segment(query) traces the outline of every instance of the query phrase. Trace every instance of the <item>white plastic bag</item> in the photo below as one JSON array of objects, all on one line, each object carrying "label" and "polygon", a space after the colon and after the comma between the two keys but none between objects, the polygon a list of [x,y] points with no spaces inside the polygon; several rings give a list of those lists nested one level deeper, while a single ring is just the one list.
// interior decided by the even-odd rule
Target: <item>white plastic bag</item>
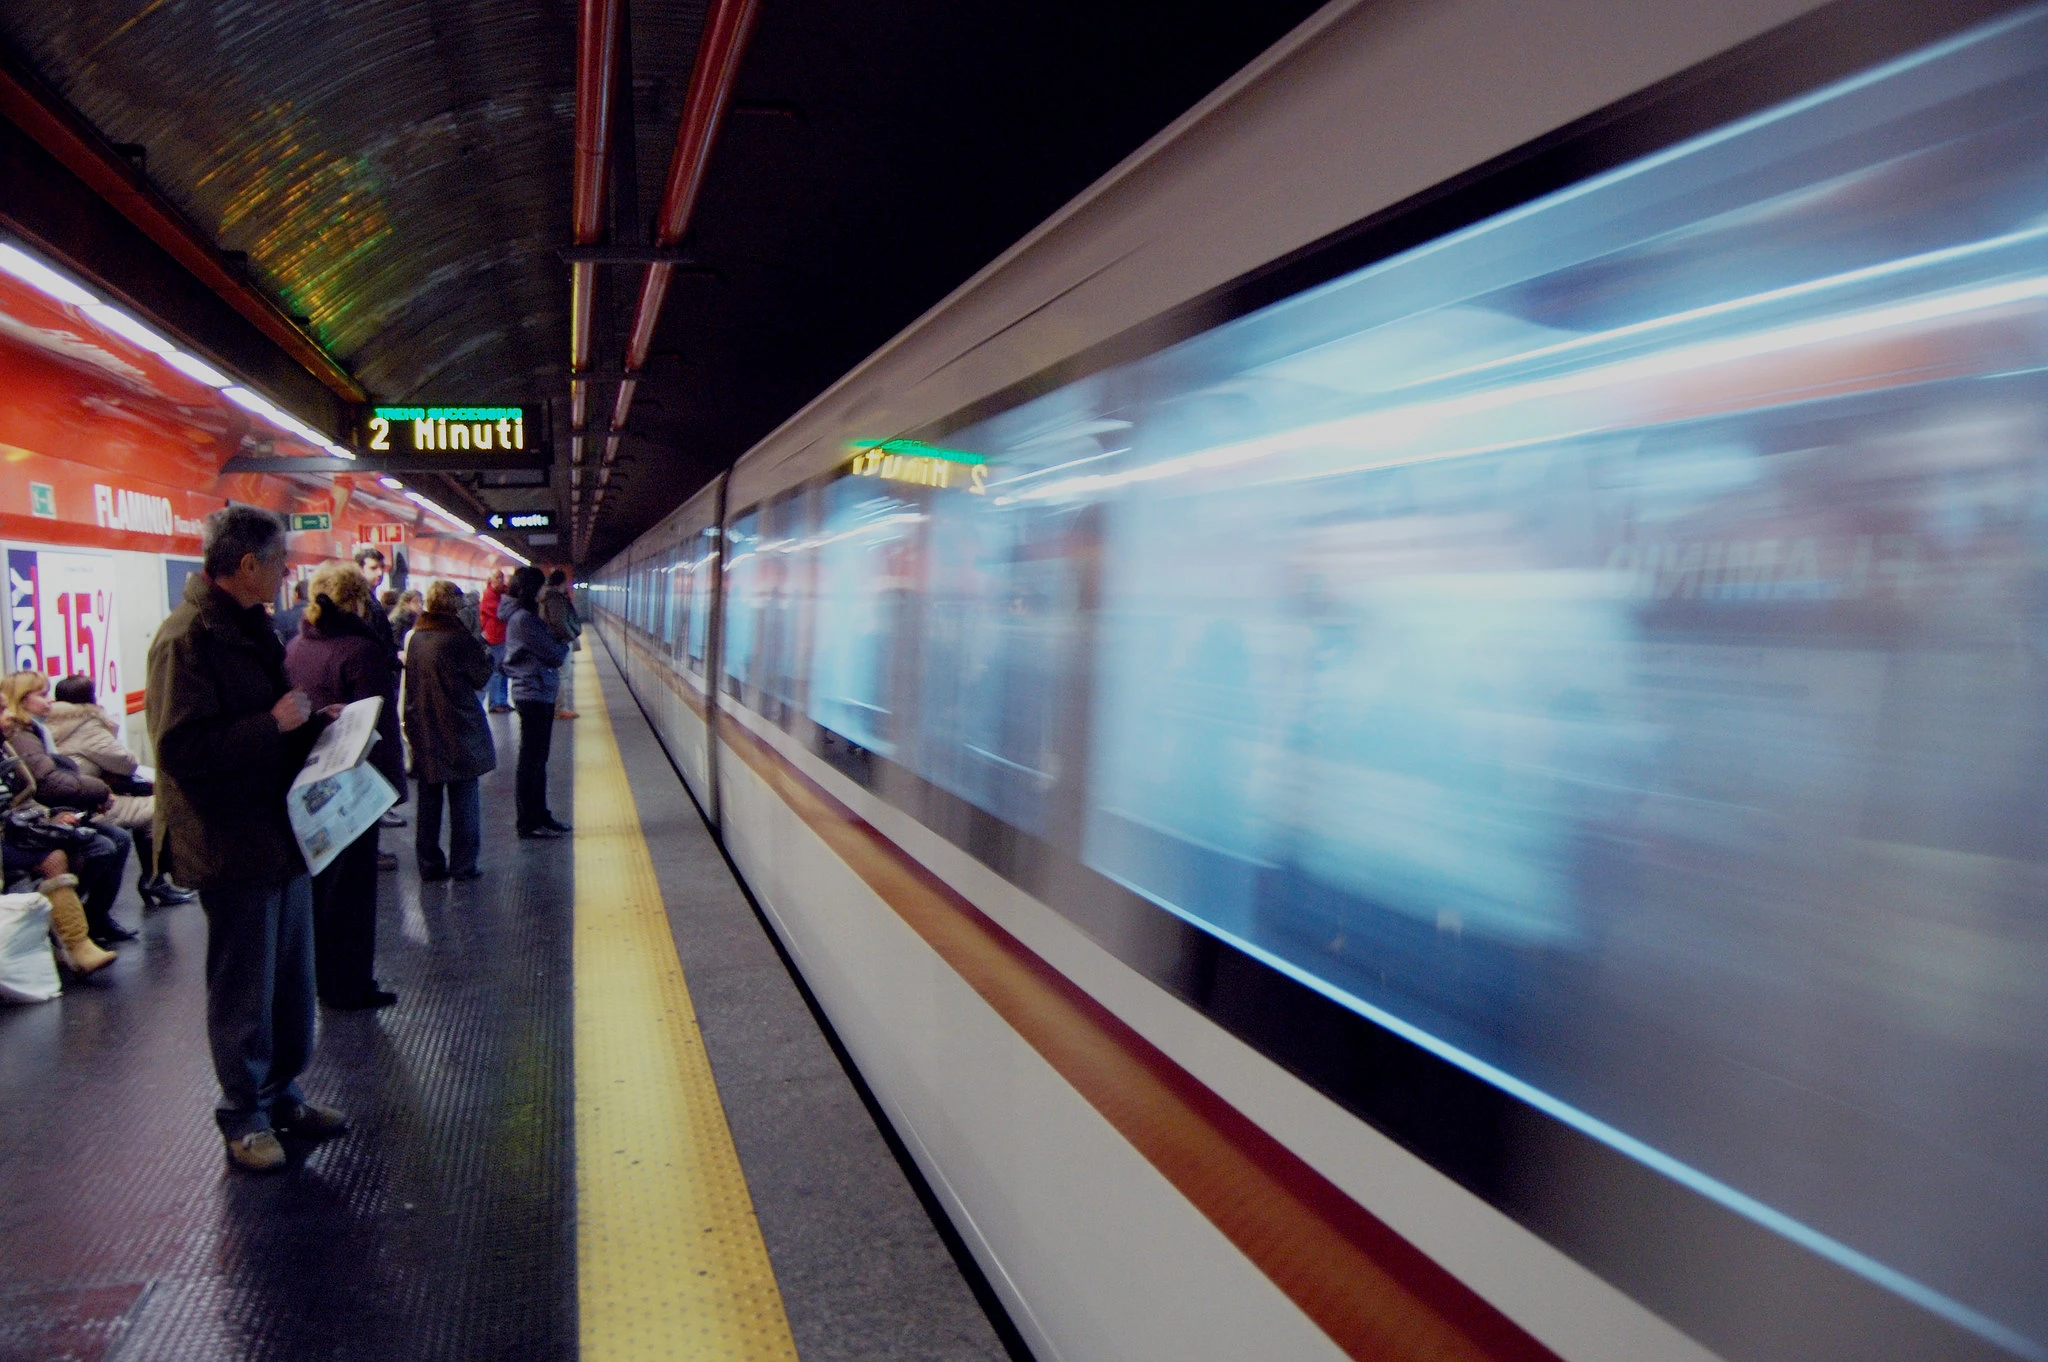
[{"label": "white plastic bag", "polygon": [[51,906],[46,898],[38,893],[0,895],[0,1002],[35,1003],[59,997],[62,989],[49,940]]}]

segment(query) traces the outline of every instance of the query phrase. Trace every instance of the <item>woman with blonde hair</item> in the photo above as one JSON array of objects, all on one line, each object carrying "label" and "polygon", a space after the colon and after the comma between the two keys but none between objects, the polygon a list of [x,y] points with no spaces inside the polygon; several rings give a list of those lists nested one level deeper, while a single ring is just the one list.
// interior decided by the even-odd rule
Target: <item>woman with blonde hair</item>
[{"label": "woman with blonde hair", "polygon": [[[33,800],[55,811],[69,810],[82,815],[106,812],[112,805],[112,791],[102,780],[83,774],[70,758],[57,756],[43,721],[51,710],[48,677],[37,671],[20,671],[0,679],[0,736],[34,785]],[[120,827],[97,825],[76,853],[66,852],[69,868],[55,872],[56,879],[74,879],[91,940],[101,946],[133,939],[136,934],[117,923],[110,912],[119,891],[132,840]],[[42,890],[60,912],[54,895],[47,888]],[[10,878],[19,871],[10,861],[6,869]]]},{"label": "woman with blonde hair", "polygon": [[[379,738],[367,758],[406,799],[397,710],[398,670],[395,656],[369,623],[376,606],[368,579],[352,561],[324,562],[308,584],[311,598],[298,636],[288,645],[284,667],[291,685],[307,694],[314,710],[376,696],[383,701],[377,724]],[[360,1010],[391,1005],[397,995],[379,987],[374,974],[379,828],[375,823],[313,879],[316,987],[321,1002],[337,1010]]]}]

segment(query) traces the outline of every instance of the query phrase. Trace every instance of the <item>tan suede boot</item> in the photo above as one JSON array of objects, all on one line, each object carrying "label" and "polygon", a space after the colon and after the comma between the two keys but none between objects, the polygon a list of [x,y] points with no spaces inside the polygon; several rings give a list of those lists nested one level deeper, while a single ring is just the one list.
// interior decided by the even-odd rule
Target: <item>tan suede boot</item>
[{"label": "tan suede boot", "polygon": [[52,931],[57,940],[60,960],[78,975],[90,974],[110,963],[118,957],[115,952],[103,949],[90,940],[85,912],[76,890],[77,878],[68,873],[43,880],[37,888],[51,903]]}]

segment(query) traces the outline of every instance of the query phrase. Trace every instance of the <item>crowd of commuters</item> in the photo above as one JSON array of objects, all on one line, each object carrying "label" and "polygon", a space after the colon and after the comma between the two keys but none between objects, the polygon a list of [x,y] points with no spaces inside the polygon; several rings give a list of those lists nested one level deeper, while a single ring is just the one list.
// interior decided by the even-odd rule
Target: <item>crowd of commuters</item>
[{"label": "crowd of commuters", "polygon": [[381,700],[376,738],[365,757],[405,803],[410,781],[417,782],[415,852],[422,881],[473,880],[482,875],[479,779],[499,764],[486,707],[517,711],[516,831],[521,838],[555,838],[570,830],[547,805],[547,767],[554,719],[572,718],[561,672],[582,628],[560,572],[550,581],[533,567],[494,576],[479,598],[444,580],[380,601],[387,565],[378,549],[322,564],[276,609],[287,568],[283,520],[258,508],[230,505],[205,520],[202,565],[150,645],[145,696],[154,772],[122,744],[120,723],[97,704],[90,679],[22,671],[0,678],[0,851],[9,888],[38,890],[48,899],[58,961],[80,977],[103,969],[134,934],[112,916],[129,855],[138,856],[138,889],[147,907],[199,901],[207,921],[207,1035],[221,1095],[215,1114],[231,1165],[256,1172],[285,1167],[284,1137],[326,1138],[347,1129],[343,1114],[310,1102],[296,1084],[313,1050],[317,1007],[363,1011],[397,1001],[375,974],[380,826],[404,825],[390,812],[311,876],[287,813],[286,793],[322,731],[350,702]]}]

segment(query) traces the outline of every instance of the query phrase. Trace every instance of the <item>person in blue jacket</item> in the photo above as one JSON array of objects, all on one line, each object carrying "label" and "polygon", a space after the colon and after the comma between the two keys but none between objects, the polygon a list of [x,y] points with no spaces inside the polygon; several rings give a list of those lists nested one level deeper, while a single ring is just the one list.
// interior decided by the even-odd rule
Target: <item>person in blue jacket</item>
[{"label": "person in blue jacket", "polygon": [[515,784],[517,833],[522,839],[556,838],[572,829],[551,814],[547,800],[547,767],[559,682],[559,670],[570,653],[569,644],[548,625],[539,613],[537,599],[546,577],[539,569],[527,566],[514,571],[498,612],[505,625],[506,643],[503,667],[521,732]]}]

